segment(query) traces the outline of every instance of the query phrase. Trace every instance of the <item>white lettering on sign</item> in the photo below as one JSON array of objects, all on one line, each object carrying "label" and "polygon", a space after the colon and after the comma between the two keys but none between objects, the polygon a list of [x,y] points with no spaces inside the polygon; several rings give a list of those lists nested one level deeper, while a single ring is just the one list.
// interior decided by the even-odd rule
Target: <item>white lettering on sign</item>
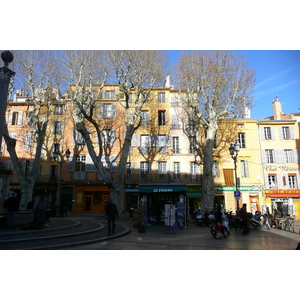
[{"label": "white lettering on sign", "polygon": [[153,189],[153,192],[171,192],[174,190],[170,189]]}]

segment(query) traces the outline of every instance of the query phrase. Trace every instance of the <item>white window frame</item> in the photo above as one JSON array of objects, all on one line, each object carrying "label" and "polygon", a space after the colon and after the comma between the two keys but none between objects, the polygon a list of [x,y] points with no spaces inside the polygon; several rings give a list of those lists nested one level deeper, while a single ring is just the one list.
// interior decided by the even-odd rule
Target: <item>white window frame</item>
[{"label": "white window frame", "polygon": [[288,184],[290,189],[296,189],[297,187],[297,176],[294,174],[288,174]]},{"label": "white window frame", "polygon": [[173,166],[174,168],[174,179],[179,179],[180,177],[180,162],[174,162]]},{"label": "white window frame", "polygon": [[274,149],[267,149],[265,150],[266,156],[266,163],[275,163],[274,154]]},{"label": "white window frame", "polygon": [[266,140],[272,139],[272,132],[271,127],[264,127],[264,136]]},{"label": "white window frame", "polygon": [[291,132],[290,127],[286,126],[283,126],[282,129],[282,133],[283,139],[287,140],[291,139]]},{"label": "white window frame", "polygon": [[240,148],[246,148],[246,134],[244,133],[238,133],[238,140],[240,144]]},{"label": "white window frame", "polygon": [[179,137],[172,137],[172,145],[173,153],[176,154],[180,153],[179,142]]},{"label": "white window frame", "polygon": [[249,164],[248,160],[241,160],[241,177],[244,178],[248,178],[250,177],[249,172]]},{"label": "white window frame", "polygon": [[293,150],[291,149],[284,149],[284,155],[286,164],[287,163],[294,163],[294,159]]},{"label": "white window frame", "polygon": [[158,92],[158,103],[166,103],[166,93],[164,92]]},{"label": "white window frame", "polygon": [[86,170],[86,155],[77,155],[75,161],[75,172],[85,172]]}]

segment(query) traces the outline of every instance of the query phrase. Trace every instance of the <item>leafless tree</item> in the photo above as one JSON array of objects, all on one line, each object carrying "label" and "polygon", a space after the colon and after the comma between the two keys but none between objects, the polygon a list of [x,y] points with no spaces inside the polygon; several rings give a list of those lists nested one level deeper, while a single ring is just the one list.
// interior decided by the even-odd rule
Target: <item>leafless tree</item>
[{"label": "leafless tree", "polygon": [[250,108],[253,97],[252,95],[255,82],[254,72],[248,67],[244,58],[236,55],[233,51],[187,51],[182,53],[180,58],[175,68],[175,81],[180,91],[180,95],[185,108],[193,123],[197,122],[202,127],[204,134],[201,138],[203,142],[203,210],[211,210],[213,207],[215,191],[213,177],[213,166],[214,162],[213,151],[216,134],[218,130],[218,121],[224,119],[232,119],[244,116],[244,112],[246,107]]},{"label": "leafless tree", "polygon": [[23,157],[21,152],[17,153],[16,148],[17,144],[25,141],[22,139],[14,139],[10,137],[7,126],[7,121],[3,134],[7,147],[18,177],[21,190],[21,208],[24,208],[28,202],[32,199],[32,191],[37,178],[43,145],[54,99],[59,99],[59,89],[55,86],[57,81],[57,68],[55,62],[55,53],[51,51],[15,51],[13,66],[16,71],[16,77],[15,84],[24,88],[24,98],[26,98],[27,108],[25,113],[27,124],[22,126],[23,129],[33,133],[32,137],[31,166],[30,170],[27,174],[22,166]]},{"label": "leafless tree", "polygon": [[[164,52],[160,51],[123,51],[71,51],[64,52],[63,60],[65,65],[68,65],[73,77],[73,85],[71,91],[71,96],[73,101],[77,106],[77,111],[73,115],[77,130],[82,134],[86,142],[89,153],[99,173],[110,191],[110,196],[114,199],[119,211],[122,209],[123,179],[133,134],[140,125],[140,118],[141,112],[145,103],[149,98],[153,87],[161,82],[164,77],[164,71],[166,64],[166,60]],[[124,130],[123,135],[117,137],[120,141],[120,151],[113,161],[103,159],[103,135],[102,133],[105,128],[105,122],[97,117],[97,102],[109,78],[111,83],[117,84],[116,99],[119,105],[119,109],[121,113]],[[89,128],[93,128],[97,134],[97,143],[93,142],[89,133]],[[107,171],[107,167],[117,163],[117,171],[115,175]],[[95,145],[98,145],[97,150]]]}]

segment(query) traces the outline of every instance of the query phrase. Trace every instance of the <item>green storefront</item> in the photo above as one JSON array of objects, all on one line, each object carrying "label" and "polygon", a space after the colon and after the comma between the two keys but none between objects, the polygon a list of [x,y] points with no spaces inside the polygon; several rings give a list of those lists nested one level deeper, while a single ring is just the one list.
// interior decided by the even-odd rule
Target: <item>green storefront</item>
[{"label": "green storefront", "polygon": [[158,221],[158,222],[163,220],[164,216],[165,204],[172,204],[176,205],[183,202],[186,211],[186,200],[187,186],[184,184],[139,184],[139,193],[140,201],[146,204],[147,208],[148,218],[150,222],[154,220]]}]

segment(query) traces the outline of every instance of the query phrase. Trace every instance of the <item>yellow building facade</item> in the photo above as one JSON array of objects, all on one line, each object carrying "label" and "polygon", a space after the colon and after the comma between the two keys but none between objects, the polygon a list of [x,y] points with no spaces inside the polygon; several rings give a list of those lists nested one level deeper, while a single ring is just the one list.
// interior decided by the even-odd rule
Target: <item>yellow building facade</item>
[{"label": "yellow building facade", "polygon": [[[237,202],[239,202],[239,208],[241,208],[243,203],[246,203],[249,212],[253,207],[256,210],[260,210],[262,205],[264,205],[263,184],[263,175],[261,161],[259,136],[258,131],[258,121],[254,119],[241,119],[234,121],[220,122],[219,128],[227,128],[227,130],[223,129],[219,134],[223,131],[222,139],[219,143],[219,151],[216,150],[215,158],[218,165],[219,171],[215,177],[216,197],[223,200],[224,205],[227,209],[231,209],[235,212],[237,208]],[[234,143],[237,139],[240,145],[240,149],[237,156],[237,183],[235,177],[234,162],[229,152],[230,143]],[[234,191],[237,189],[240,191],[240,198],[235,197]]]}]

